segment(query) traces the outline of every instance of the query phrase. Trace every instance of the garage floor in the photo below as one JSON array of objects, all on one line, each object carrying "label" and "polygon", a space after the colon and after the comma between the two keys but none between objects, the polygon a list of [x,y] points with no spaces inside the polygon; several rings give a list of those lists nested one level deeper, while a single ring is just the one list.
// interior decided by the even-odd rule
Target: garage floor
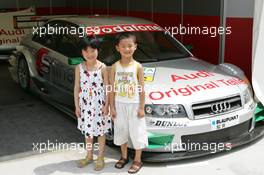
[{"label": "garage floor", "polygon": [[56,109],[48,104],[47,104],[36,97],[30,94],[25,93],[11,78],[8,69],[8,62],[0,62],[0,81],[2,82],[0,86],[0,146],[0,157],[3,156],[24,152],[32,151],[33,145],[37,143],[56,142],[68,143],[75,142],[82,142],[83,139],[76,127],[76,121]]},{"label": "garage floor", "polygon": [[[213,175],[264,175],[263,163],[264,151],[263,152],[264,143],[263,139],[258,142],[250,146],[245,147],[241,149],[238,149],[227,154],[219,155],[212,155],[209,157],[195,159],[168,163],[145,164],[139,174],[158,174],[156,175],[165,174],[171,174],[190,175],[194,174]],[[104,170],[100,172],[93,171],[93,165],[90,165],[82,169],[76,167],[76,160],[82,158],[86,155],[77,151],[72,151],[52,152],[30,156],[23,158],[2,162],[0,164],[0,172],[5,172],[4,175],[11,175],[21,173],[29,175],[52,175],[89,174],[128,174],[127,171],[131,163],[122,170],[114,169],[114,163],[119,157],[118,150],[108,147],[106,149],[106,166]]]},{"label": "garage floor", "polygon": [[[130,164],[120,171],[113,167],[115,162],[119,157],[118,149],[106,146],[106,168],[100,173],[93,171],[93,166],[91,165],[82,169],[76,167],[76,160],[84,157],[86,153],[75,150],[69,150],[48,152],[40,154],[40,153],[32,150],[34,143],[49,142],[74,143],[79,143],[83,141],[81,134],[76,128],[76,121],[33,96],[22,91],[14,82],[10,77],[7,68],[8,62],[0,62],[0,80],[5,84],[1,83],[0,90],[0,168],[0,172],[6,175],[12,175],[21,173],[29,175],[45,175],[56,174],[60,175],[77,174],[128,174],[127,170]],[[264,139],[261,139],[256,142],[238,149],[234,150],[227,154],[222,154],[212,155],[202,158],[168,163],[150,164],[146,163],[142,170],[137,174],[177,174],[186,175],[196,173],[205,175],[209,174],[222,175],[264,175],[263,163],[264,151]]]}]

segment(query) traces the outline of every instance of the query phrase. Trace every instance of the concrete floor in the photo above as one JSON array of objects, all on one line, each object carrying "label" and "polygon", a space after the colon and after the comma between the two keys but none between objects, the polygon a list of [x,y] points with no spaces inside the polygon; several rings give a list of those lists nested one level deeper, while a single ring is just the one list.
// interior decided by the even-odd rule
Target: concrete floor
[{"label": "concrete floor", "polygon": [[[115,161],[120,157],[118,150],[111,147],[106,146],[106,166],[104,170],[100,172],[93,171],[93,164],[81,169],[76,167],[76,160],[84,157],[85,153],[80,150],[69,150],[53,151],[41,153],[32,150],[34,142],[42,142],[46,143],[48,138],[51,142],[74,143],[79,143],[84,140],[76,127],[76,123],[71,119],[49,105],[34,97],[24,92],[11,80],[7,70],[8,63],[4,62],[0,62],[0,81],[5,83],[0,85],[0,174],[9,175],[19,174],[32,175],[47,175],[92,174],[126,174],[130,164],[121,170],[115,169],[114,166]],[[264,175],[263,163],[264,155],[264,139],[261,139],[256,142],[225,154],[213,154],[206,157],[189,160],[179,161],[167,163],[144,164],[144,166],[138,174],[173,174],[188,175],[194,174],[213,175]]]},{"label": "concrete floor", "polygon": [[32,151],[33,143],[47,142],[47,141],[68,143],[75,142],[83,142],[83,139],[80,133],[76,128],[76,121],[65,114],[59,111],[50,105],[44,102],[31,94],[26,93],[12,80],[8,70],[8,62],[0,62],[0,82],[2,82],[0,86],[0,153],[0,157],[24,152]]},{"label": "concrete floor", "polygon": [[[213,175],[264,175],[263,163],[264,151],[263,152],[264,144],[264,138],[255,143],[249,146],[238,149],[227,154],[215,155],[208,156],[208,157],[182,161],[166,163],[144,164],[144,166],[138,174],[155,174],[160,175],[171,174],[190,175],[194,174]],[[65,151],[57,151],[34,155],[2,162],[0,164],[0,172],[6,175],[22,174],[31,175],[52,175],[89,174],[128,174],[127,169],[129,168],[130,164],[123,169],[119,170],[114,168],[115,161],[119,158],[118,150],[108,147],[106,149],[106,166],[104,170],[100,172],[94,172],[93,164],[81,169],[76,166],[76,160],[77,160],[85,156],[85,153],[81,153],[77,150]],[[20,155],[13,155],[14,158]]]}]

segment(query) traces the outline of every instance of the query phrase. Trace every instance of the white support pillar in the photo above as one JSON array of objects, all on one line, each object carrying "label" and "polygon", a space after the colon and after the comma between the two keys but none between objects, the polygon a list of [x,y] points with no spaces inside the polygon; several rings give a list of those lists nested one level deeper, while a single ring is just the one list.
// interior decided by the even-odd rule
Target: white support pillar
[{"label": "white support pillar", "polygon": [[[224,28],[226,28],[226,24],[227,8],[227,0],[221,0],[220,11],[220,26]],[[225,53],[225,38],[226,40],[225,34],[221,35],[220,34],[219,40],[220,44],[218,45],[220,46],[219,49],[219,63],[223,63],[225,60],[224,61]]]},{"label": "white support pillar", "polygon": [[264,66],[264,16],[264,5],[263,0],[255,0],[254,20],[253,31],[253,44],[252,65],[252,82],[256,98],[263,104],[264,104],[264,80],[263,76],[264,70],[263,72]]}]

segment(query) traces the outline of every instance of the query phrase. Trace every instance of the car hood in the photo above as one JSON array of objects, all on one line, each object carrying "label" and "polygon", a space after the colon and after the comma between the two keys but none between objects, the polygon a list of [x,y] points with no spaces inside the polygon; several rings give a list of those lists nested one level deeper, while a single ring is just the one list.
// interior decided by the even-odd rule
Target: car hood
[{"label": "car hood", "polygon": [[175,104],[192,103],[205,101],[222,98],[227,96],[231,96],[239,94],[245,89],[246,89],[247,85],[245,81],[238,78],[230,75],[225,72],[217,66],[201,60],[191,57],[192,58],[187,58],[149,63],[144,64],[145,90],[147,98],[145,103],[162,104]]}]

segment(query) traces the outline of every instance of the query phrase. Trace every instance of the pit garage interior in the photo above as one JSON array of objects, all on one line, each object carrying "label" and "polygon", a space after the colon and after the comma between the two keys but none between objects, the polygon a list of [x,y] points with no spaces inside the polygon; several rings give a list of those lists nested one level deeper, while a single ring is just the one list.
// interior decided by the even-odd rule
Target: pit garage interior
[{"label": "pit garage interior", "polygon": [[[78,130],[76,120],[42,99],[36,94],[21,89],[17,82],[12,78],[14,73],[10,71],[10,57],[26,33],[24,29],[18,29],[14,27],[14,16],[24,15],[24,11],[29,9],[29,16],[48,16],[51,20],[53,15],[75,15],[89,17],[94,16],[101,16],[113,18],[120,16],[142,18],[156,23],[185,46],[195,57],[213,64],[229,63],[237,66],[244,72],[254,90],[254,100],[257,105],[255,116],[256,121],[255,126],[261,127],[264,125],[263,98],[264,90],[261,66],[264,54],[262,50],[264,43],[264,17],[264,4],[262,0],[143,0],[78,0],[74,1],[66,0],[0,0],[0,130],[0,174],[11,175],[20,173],[29,175],[68,174],[98,174],[91,165],[82,169],[75,166],[75,161],[83,157],[85,153],[78,150],[46,150],[40,153],[34,149],[37,143],[83,143],[84,139]],[[154,163],[146,162],[138,174],[191,174],[196,173],[226,175],[238,175],[242,174],[253,175],[264,175],[263,162],[264,153],[263,151],[264,141],[262,136],[229,152],[218,153],[191,159]],[[105,152],[106,166],[99,174],[127,174],[126,168],[119,170],[113,167],[120,156],[118,147],[108,145]],[[180,26],[203,28],[210,28],[209,33],[202,34],[190,33],[185,30],[181,33],[175,28]],[[231,32],[223,34],[216,33],[218,27],[229,28]],[[18,30],[24,30],[24,32],[15,32]]]}]

